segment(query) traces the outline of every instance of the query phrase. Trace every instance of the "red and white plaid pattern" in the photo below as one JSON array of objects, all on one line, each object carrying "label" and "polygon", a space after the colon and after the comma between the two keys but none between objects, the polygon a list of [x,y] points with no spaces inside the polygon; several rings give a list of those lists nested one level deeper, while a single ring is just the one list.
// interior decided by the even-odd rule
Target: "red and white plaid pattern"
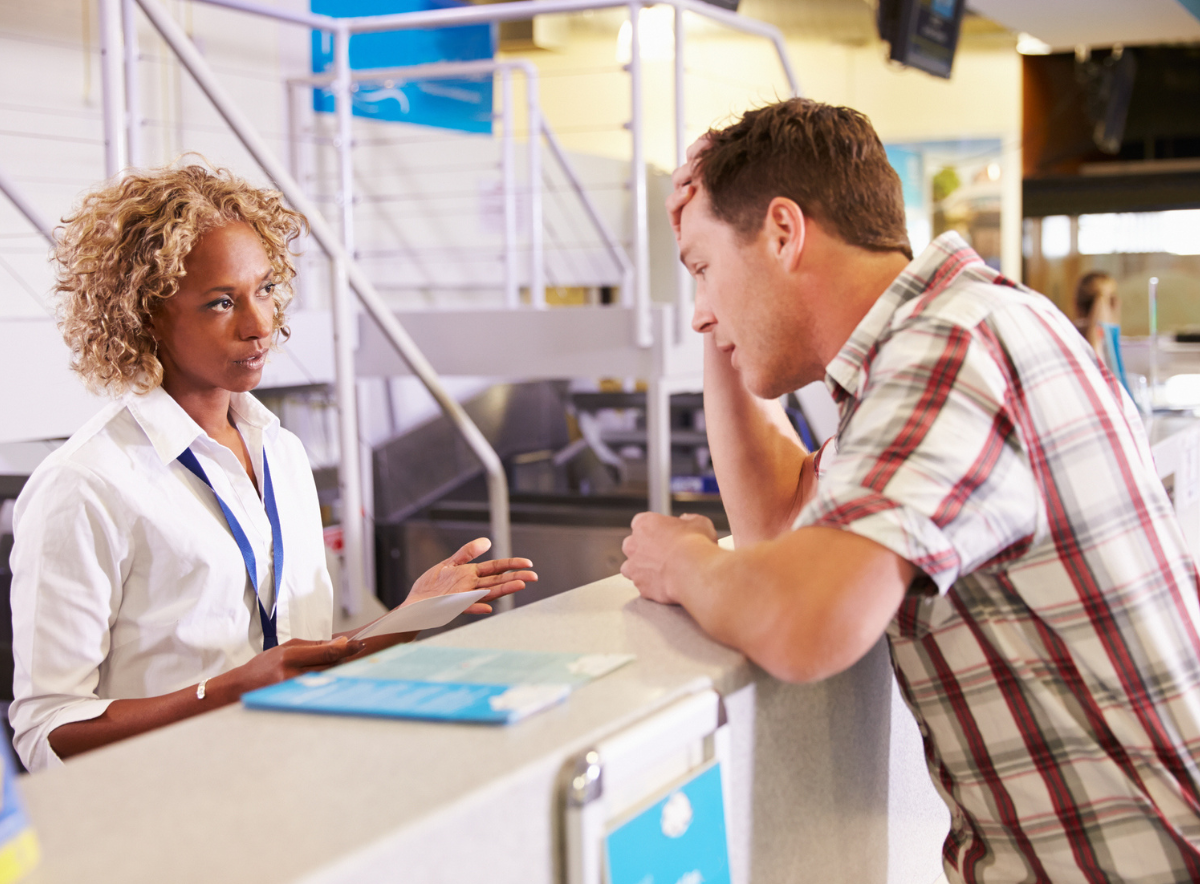
[{"label": "red and white plaid pattern", "polygon": [[922,728],[931,775],[951,809],[952,827],[943,852],[948,878],[970,882],[1200,882],[1200,603],[1196,570],[1156,472],[1137,412],[1073,326],[1047,299],[998,275],[954,233],[940,236],[878,300],[826,371],[841,414],[836,448],[823,453],[816,499],[801,513],[796,525],[832,525],[872,539],[916,565],[928,576],[913,585],[887,632],[901,689]]}]

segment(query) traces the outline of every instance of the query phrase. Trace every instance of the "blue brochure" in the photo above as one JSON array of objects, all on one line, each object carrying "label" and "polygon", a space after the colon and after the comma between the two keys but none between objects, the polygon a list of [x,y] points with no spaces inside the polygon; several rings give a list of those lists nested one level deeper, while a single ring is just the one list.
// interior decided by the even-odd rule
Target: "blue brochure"
[{"label": "blue brochure", "polygon": [[605,854],[608,884],[729,884],[730,874],[722,788],[719,763],[712,763],[657,802],[610,831],[605,840]]},{"label": "blue brochure", "polygon": [[512,723],[564,700],[574,688],[606,673],[633,659],[631,655],[525,652],[484,649],[470,649],[411,644],[389,648],[363,660],[317,673],[309,674],[243,695],[244,706],[255,709],[500,724]]}]

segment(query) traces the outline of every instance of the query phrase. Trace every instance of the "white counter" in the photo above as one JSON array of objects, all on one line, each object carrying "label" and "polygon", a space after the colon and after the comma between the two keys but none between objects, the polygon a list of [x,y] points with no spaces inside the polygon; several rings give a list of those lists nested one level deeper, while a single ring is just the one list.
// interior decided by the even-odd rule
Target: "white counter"
[{"label": "white counter", "polygon": [[580,689],[564,704],[508,728],[254,712],[233,706],[79,757],[60,769],[25,777],[21,783],[43,850],[43,864],[31,880],[42,882],[174,882],[469,882],[536,884],[560,881],[558,777],[565,760],[688,693],[711,686],[724,695],[733,742],[730,842],[735,882],[829,882],[931,884],[940,874],[940,846],[949,818],[928,780],[915,724],[898,698],[883,643],[850,671],[817,686],[791,686],[772,680],[737,653],[708,640],[684,611],[643,602],[626,579],[614,577],[431,639],[435,644],[557,651],[634,653],[637,661]]}]

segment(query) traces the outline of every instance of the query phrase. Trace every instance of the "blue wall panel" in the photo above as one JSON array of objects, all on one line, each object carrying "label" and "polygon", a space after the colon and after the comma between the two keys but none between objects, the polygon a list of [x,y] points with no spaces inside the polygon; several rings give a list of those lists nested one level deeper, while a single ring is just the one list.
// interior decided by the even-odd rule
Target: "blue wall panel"
[{"label": "blue wall panel", "polygon": [[[353,96],[353,112],[356,116],[385,121],[405,122],[477,133],[492,133],[493,85],[491,74],[482,77],[404,82],[360,82]],[[350,42],[350,65],[354,70],[493,58],[497,42],[494,25],[472,25],[452,28],[396,31],[353,35]],[[366,16],[437,9],[465,5],[448,0],[311,0],[312,12],[337,17]],[[332,36],[315,30],[312,34],[312,71],[319,74],[333,69]],[[329,90],[315,88],[313,100],[316,112],[333,113],[336,101]]]}]

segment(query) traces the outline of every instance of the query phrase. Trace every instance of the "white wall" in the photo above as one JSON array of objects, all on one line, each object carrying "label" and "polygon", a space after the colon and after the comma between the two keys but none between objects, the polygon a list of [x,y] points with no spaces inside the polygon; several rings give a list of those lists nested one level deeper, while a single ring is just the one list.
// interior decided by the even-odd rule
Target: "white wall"
[{"label": "white wall", "polygon": [[[995,137],[1019,143],[1021,120],[1021,59],[1013,48],[995,40],[975,46],[968,39],[960,48],[950,81],[890,65],[882,42],[853,46],[786,35],[786,46],[803,95],[822,101],[851,106],[867,114],[885,142]],[[536,63],[543,75],[542,92],[545,111],[568,147],[615,158],[628,156],[630,137],[623,127],[629,118],[629,86],[616,61],[616,34],[576,26],[568,52],[541,51],[518,54]],[[689,140],[710,127],[730,123],[746,110],[788,96],[788,83],[770,42],[704,24],[689,13],[685,80],[686,124]],[[672,60],[644,60],[644,113],[648,162],[666,171],[675,167]]]}]

